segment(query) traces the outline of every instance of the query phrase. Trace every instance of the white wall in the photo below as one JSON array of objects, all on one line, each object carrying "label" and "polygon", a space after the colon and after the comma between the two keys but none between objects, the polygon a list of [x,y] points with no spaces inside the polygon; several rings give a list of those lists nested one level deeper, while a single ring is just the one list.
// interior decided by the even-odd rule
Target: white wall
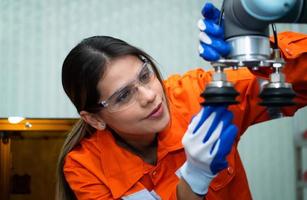
[{"label": "white wall", "polygon": [[154,57],[161,65],[161,70],[164,75],[175,72],[182,72],[192,67],[208,65],[197,56],[198,35],[197,21],[200,17],[200,9],[204,2],[185,0],[181,1],[171,0],[166,1],[158,0],[153,1],[147,0],[102,0],[92,0],[88,1],[76,0],[72,1],[60,0],[35,0],[19,1],[1,0],[0,24],[1,28],[0,63],[1,68],[0,78],[1,82],[0,117],[5,117],[15,115],[20,115],[28,117],[73,117],[77,116],[74,109],[63,92],[60,79],[62,62],[70,49],[84,38],[94,35],[111,35],[125,40],[142,48]]},{"label": "white wall", "polygon": [[[243,136],[239,145],[239,151],[246,170],[250,186],[254,199],[265,200],[288,200],[296,199],[295,194],[296,190],[295,185],[295,178],[297,174],[295,167],[295,161],[294,136],[299,137],[302,132],[307,129],[307,122],[306,118],[307,114],[307,108],[299,110],[293,118],[283,118],[274,120],[250,127]],[[303,158],[303,169],[307,170],[307,153],[304,149]],[[307,200],[307,191],[305,188],[305,196],[304,200]]]},{"label": "white wall", "polygon": [[[198,37],[197,20],[201,17],[200,11],[205,0],[90,0],[86,1],[78,0],[71,1],[63,0],[30,0],[24,1],[0,0],[0,6],[0,118],[16,115],[35,118],[63,118],[78,117],[75,110],[62,90],[61,81],[61,65],[68,51],[83,38],[94,35],[111,35],[125,40],[142,48],[154,57],[161,65],[161,70],[166,77],[171,73],[181,73],[189,69],[201,66],[207,69],[211,66],[197,56]],[[295,178],[293,142],[293,134],[306,128],[307,109],[305,109],[294,119],[281,119],[251,127],[244,136],[239,147],[247,172],[254,199],[269,200],[275,199],[286,200],[295,198],[294,178]],[[307,26],[287,25],[289,26],[277,26],[281,29],[291,29],[307,33]],[[221,1],[212,1],[220,5]],[[307,170],[307,164],[305,160],[304,166]]]}]

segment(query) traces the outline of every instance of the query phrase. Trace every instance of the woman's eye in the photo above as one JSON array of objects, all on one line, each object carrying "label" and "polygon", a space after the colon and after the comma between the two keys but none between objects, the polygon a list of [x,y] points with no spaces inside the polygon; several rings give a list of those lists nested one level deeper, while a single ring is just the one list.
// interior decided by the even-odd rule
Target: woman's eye
[{"label": "woman's eye", "polygon": [[149,76],[149,73],[146,73],[141,76],[141,81],[143,82],[147,80],[148,80]]},{"label": "woman's eye", "polygon": [[116,103],[120,103],[128,101],[131,95],[131,90],[126,90],[122,92],[117,96],[116,101]]},{"label": "woman's eye", "polygon": [[143,73],[142,74],[140,77],[140,82],[145,83],[147,83],[149,81],[151,74],[151,73],[148,69]]}]

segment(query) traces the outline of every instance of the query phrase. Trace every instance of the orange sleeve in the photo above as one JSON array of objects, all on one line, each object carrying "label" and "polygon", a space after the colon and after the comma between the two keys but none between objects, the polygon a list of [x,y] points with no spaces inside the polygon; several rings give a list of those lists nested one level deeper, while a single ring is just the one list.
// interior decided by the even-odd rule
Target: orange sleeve
[{"label": "orange sleeve", "polygon": [[68,157],[65,162],[64,170],[64,174],[66,179],[78,200],[114,200],[111,195],[111,193],[109,189],[102,183],[97,176],[98,175],[91,172]]},{"label": "orange sleeve", "polygon": [[[283,72],[285,73],[287,82],[292,83],[293,88],[297,95],[295,101],[297,104],[296,109],[305,106],[307,101],[307,64],[306,66],[307,60],[307,34],[296,33],[292,32],[286,32],[279,34],[279,46],[284,56],[286,62],[286,66],[284,67]],[[294,115],[293,109],[289,108],[285,108],[284,113],[288,115]]]},{"label": "orange sleeve", "polygon": [[97,175],[92,173],[85,168],[81,166],[80,166],[70,163],[70,164],[64,166],[64,174],[66,179],[77,198],[79,200],[110,200],[114,199],[112,198],[110,190],[97,178]]},{"label": "orange sleeve", "polygon": [[182,76],[178,75],[173,75],[168,78],[164,83],[165,88],[169,102],[175,107],[184,118],[188,123],[192,116],[198,112],[200,108],[200,102],[204,101],[200,96],[205,86],[205,84],[211,80],[211,74],[201,69],[197,69],[189,71]]}]

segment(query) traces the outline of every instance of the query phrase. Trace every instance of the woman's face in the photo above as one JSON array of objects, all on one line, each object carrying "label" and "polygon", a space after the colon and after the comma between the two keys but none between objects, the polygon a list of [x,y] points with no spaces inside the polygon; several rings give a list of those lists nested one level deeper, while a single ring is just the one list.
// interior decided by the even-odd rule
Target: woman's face
[{"label": "woman's face", "polygon": [[168,125],[170,118],[165,96],[161,84],[155,75],[147,76],[151,74],[142,60],[135,56],[128,55],[113,60],[109,63],[104,75],[97,85],[101,95],[100,101],[107,100],[108,106],[102,110],[99,114],[106,124],[119,134],[122,135],[134,137],[160,132],[162,130]]}]

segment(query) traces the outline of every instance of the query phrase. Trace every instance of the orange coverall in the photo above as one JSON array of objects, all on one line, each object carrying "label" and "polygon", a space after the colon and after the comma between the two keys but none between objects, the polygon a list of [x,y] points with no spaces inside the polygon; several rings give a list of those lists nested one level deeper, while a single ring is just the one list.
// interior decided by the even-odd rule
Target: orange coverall
[{"label": "orange coverall", "polygon": [[[182,76],[174,75],[165,81],[166,92],[170,102],[171,126],[158,134],[158,142],[157,163],[154,167],[129,151],[117,145],[110,131],[97,132],[90,137],[82,140],[80,145],[73,149],[66,158],[64,168],[65,177],[78,199],[85,200],[122,199],[155,199],[172,200],[176,199],[176,186],[179,180],[175,173],[185,161],[185,155],[181,140],[193,115],[199,112],[202,99],[199,95],[211,79],[212,73],[197,69],[186,73]],[[266,108],[258,105],[259,86],[258,82],[259,76],[255,76],[246,69],[240,69],[237,71],[227,70],[227,79],[234,83],[235,87],[240,93],[238,99],[240,103],[229,107],[234,115],[234,122],[239,129],[239,133],[230,153],[227,157],[229,167],[218,174],[211,183],[207,194],[204,199],[214,200],[237,199],[252,200],[246,176],[237,148],[240,137],[248,127],[256,123],[262,122],[270,119]],[[291,116],[299,108],[307,105],[307,35],[288,32],[279,34],[279,44],[287,63],[284,69],[287,81],[291,83],[298,95],[296,99],[297,105],[283,109],[284,115]]]}]

